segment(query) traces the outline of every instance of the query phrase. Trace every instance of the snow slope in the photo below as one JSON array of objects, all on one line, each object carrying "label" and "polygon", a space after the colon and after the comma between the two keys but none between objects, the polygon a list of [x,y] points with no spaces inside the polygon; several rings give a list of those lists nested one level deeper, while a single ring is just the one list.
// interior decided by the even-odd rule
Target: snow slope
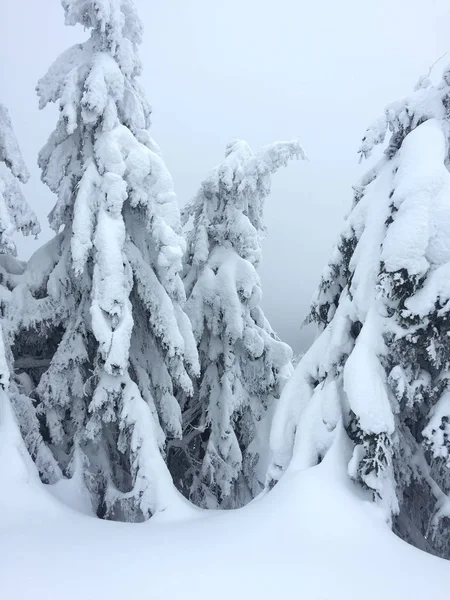
[{"label": "snow slope", "polygon": [[406,544],[389,531],[376,507],[357,495],[345,472],[347,461],[342,459],[343,436],[337,436],[332,449],[318,467],[301,472],[289,470],[273,490],[241,510],[229,512],[200,511],[193,508],[191,516],[163,515],[144,524],[130,524],[106,522],[76,512],[59,503],[26,469],[11,471],[7,496],[3,493],[0,502],[0,566],[1,598],[7,600],[70,600],[198,598],[206,590],[216,599],[264,599],[297,597],[303,600],[344,600],[363,597],[367,600],[445,598],[450,588],[450,563],[422,552]]}]

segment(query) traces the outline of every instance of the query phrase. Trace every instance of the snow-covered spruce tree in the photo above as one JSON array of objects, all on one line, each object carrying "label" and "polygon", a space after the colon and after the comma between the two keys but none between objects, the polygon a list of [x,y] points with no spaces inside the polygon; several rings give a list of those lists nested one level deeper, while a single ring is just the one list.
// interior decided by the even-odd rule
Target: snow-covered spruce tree
[{"label": "snow-covered spruce tree", "polygon": [[[15,276],[21,273],[24,269],[23,264],[16,260],[17,252],[13,237],[18,231],[26,235],[31,233],[37,235],[40,229],[35,215],[24,198],[20,185],[28,181],[29,175],[12,128],[12,124],[6,107],[0,103],[0,295],[0,307],[1,329],[3,329],[6,307],[10,299]],[[11,364],[9,346],[6,331],[0,334],[0,387],[5,391],[9,390]]]},{"label": "snow-covered spruce tree", "polygon": [[[191,325],[182,308],[186,296],[180,275],[184,245],[173,183],[156,146],[149,135],[150,108],[135,80],[142,71],[137,53],[141,38],[141,25],[131,0],[62,0],[68,26],[80,24],[91,30],[90,40],[71,48],[60,56],[37,86],[41,109],[51,102],[59,103],[59,122],[39,156],[43,180],[57,196],[57,202],[48,219],[57,236],[30,259],[25,283],[15,289],[17,311],[10,317],[16,327],[17,364],[29,377],[44,436],[55,457],[54,469],[40,468],[43,480],[52,483],[62,476],[81,482],[89,491],[93,507],[99,516],[129,520],[142,520],[182,499],[175,489],[163,457],[165,436],[181,436],[181,410],[174,396],[174,385],[188,395],[193,387],[188,373],[198,373],[198,359]],[[26,347],[31,360],[23,356]]]},{"label": "snow-covered spruce tree", "polygon": [[[12,402],[22,431],[28,433],[28,445],[43,463],[51,458],[40,435],[32,404],[29,398],[19,393],[20,377],[16,378],[13,369],[13,361],[10,347],[11,339],[7,316],[12,298],[12,292],[26,266],[16,259],[17,253],[13,237],[18,231],[25,235],[37,235],[40,230],[36,216],[29,206],[21,190],[21,184],[28,181],[29,175],[14,134],[10,118],[6,107],[0,103],[0,431],[0,454],[7,452],[6,456],[11,460],[11,447],[15,447],[19,454],[26,454],[11,407]],[[15,476],[9,466],[1,464],[2,476],[6,473]],[[3,478],[2,485],[9,485]]]},{"label": "snow-covered spruce tree", "polygon": [[[246,142],[236,140],[227,147],[225,159],[202,184],[199,192],[184,211],[183,218],[190,228],[184,278],[188,300],[186,310],[192,322],[200,356],[201,378],[196,382],[194,395],[184,404],[184,437],[182,444],[187,452],[188,475],[184,480],[184,492],[199,506],[231,508],[241,506],[262,490],[265,477],[269,420],[274,399],[278,398],[290,368],[291,350],[275,336],[260,307],[261,289],[257,268],[261,257],[261,243],[264,235],[263,210],[265,198],[269,194],[272,174],[294,157],[305,157],[297,141],[275,143],[254,154]],[[183,451],[178,447],[173,449],[175,456]]]},{"label": "snow-covered spruce tree", "polygon": [[450,558],[449,520],[450,516],[450,397],[449,376],[450,354],[450,182],[448,149],[450,140],[450,73],[447,69],[440,84],[434,85],[427,79],[421,80],[412,96],[387,107],[384,115],[366,132],[360,152],[366,158],[375,146],[382,143],[389,129],[391,136],[383,157],[356,188],[353,207],[312,305],[310,320],[319,324],[321,334],[303,358],[284,391],[271,434],[273,455],[269,475],[269,484],[277,480],[290,461],[300,470],[316,464],[326,455],[342,423],[354,450],[348,465],[348,474],[385,507],[397,534],[415,545]]}]

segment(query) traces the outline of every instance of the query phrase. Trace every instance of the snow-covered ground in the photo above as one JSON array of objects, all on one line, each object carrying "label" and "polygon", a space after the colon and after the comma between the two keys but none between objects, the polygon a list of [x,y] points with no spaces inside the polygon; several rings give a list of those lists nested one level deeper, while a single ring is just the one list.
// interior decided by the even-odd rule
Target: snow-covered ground
[{"label": "snow-covered ground", "polygon": [[0,460],[3,482],[8,476],[10,485],[3,487],[0,502],[0,597],[5,600],[89,600],[193,598],[238,599],[300,598],[306,600],[377,599],[445,599],[450,588],[450,563],[422,552],[406,544],[389,531],[376,507],[357,495],[345,472],[346,462],[339,435],[332,449],[318,467],[301,472],[289,471],[272,491],[243,509],[230,512],[199,511],[186,506],[185,514],[163,514],[142,525],[106,522],[70,509],[54,497],[38,481],[21,453],[19,439],[9,432],[3,431]]}]

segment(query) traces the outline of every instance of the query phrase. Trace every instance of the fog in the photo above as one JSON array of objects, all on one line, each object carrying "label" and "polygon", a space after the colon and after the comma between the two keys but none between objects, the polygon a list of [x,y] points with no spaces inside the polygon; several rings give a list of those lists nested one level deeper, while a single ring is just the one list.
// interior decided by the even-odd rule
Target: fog
[{"label": "fog", "polygon": [[[299,0],[229,0],[222,2],[207,0],[136,0],[145,28],[142,59],[144,69],[142,84],[153,107],[152,135],[160,145],[174,180],[180,204],[190,199],[209,170],[222,159],[226,144],[235,137],[247,140],[255,149],[266,143],[298,137],[308,154],[309,162],[295,162],[275,176],[271,194],[266,203],[267,237],[260,271],[263,285],[263,306],[274,330],[299,353],[309,344],[311,330],[299,331],[312,295],[352,199],[352,188],[368,165],[358,165],[357,148],[369,123],[383,112],[384,105],[409,93],[418,79],[438,57],[450,49],[448,30],[450,24],[449,5],[446,0],[383,0],[362,2],[358,0],[307,2]],[[59,0],[2,0],[0,28],[0,98],[9,108],[17,136],[32,176],[24,191],[42,223],[40,240],[17,240],[21,259],[27,257],[52,235],[45,219],[55,200],[50,191],[41,183],[35,158],[57,121],[56,107],[39,112],[34,87],[60,52],[87,37],[85,31],[66,27]]]}]

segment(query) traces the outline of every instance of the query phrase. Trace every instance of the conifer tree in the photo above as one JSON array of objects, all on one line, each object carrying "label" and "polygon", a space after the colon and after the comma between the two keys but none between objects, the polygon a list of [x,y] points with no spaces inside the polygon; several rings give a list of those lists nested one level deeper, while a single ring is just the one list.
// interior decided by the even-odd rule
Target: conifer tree
[{"label": "conifer tree", "polygon": [[317,464],[327,453],[342,423],[354,451],[348,465],[349,475],[383,507],[399,535],[419,547],[450,557],[448,529],[450,514],[450,393],[449,389],[450,341],[449,313],[450,301],[450,208],[449,141],[450,71],[446,70],[441,81],[434,85],[427,77],[421,80],[412,95],[387,107],[384,114],[366,133],[360,151],[362,157],[369,157],[375,145],[382,144],[389,130],[390,138],[382,158],[355,189],[353,207],[312,305],[309,320],[318,324],[322,333],[303,358],[283,394],[272,431],[271,442],[273,452],[268,484],[275,483],[291,460],[300,470]]},{"label": "conifer tree", "polygon": [[[41,109],[52,101],[59,105],[59,118],[55,129],[38,157],[43,180],[58,198],[48,220],[57,236],[31,258],[23,285],[16,287],[16,358],[29,379],[42,431],[60,471],[39,464],[43,481],[53,482],[62,476],[78,480],[88,488],[94,509],[100,517],[140,521],[183,500],[175,489],[164,460],[165,436],[181,436],[181,409],[174,395],[175,386],[188,395],[192,390],[190,375],[198,372],[198,358],[189,320],[183,311],[185,293],[180,275],[184,245],[173,184],[158,147],[149,135],[150,108],[138,84],[141,65],[137,54],[143,31],[132,0],[62,0],[67,25],[81,24],[90,31],[90,39],[63,52],[37,86]],[[28,364],[22,360],[26,350],[32,358]]]},{"label": "conifer tree", "polygon": [[[17,252],[13,237],[18,231],[25,235],[32,234],[37,235],[40,229],[35,215],[29,206],[22,192],[20,184],[28,181],[29,173],[25,164],[13,131],[11,120],[8,111],[4,105],[0,103],[0,279],[0,297],[1,330],[5,329],[5,315],[11,296],[11,290],[14,285],[15,276],[23,272],[23,265],[15,259]],[[8,392],[10,384],[10,369],[11,365],[9,343],[7,330],[0,334],[0,387]]]},{"label": "conifer tree", "polygon": [[[6,456],[11,457],[10,453],[13,446],[21,457],[23,464],[27,464],[24,446],[20,439],[18,424],[23,433],[28,436],[28,446],[38,461],[47,462],[51,459],[40,435],[38,425],[30,399],[19,392],[21,378],[15,376],[11,349],[11,337],[10,322],[8,316],[11,311],[12,291],[17,284],[25,268],[24,264],[16,259],[17,252],[13,237],[18,231],[25,235],[37,235],[40,229],[36,216],[28,204],[22,192],[21,184],[28,182],[29,174],[14,134],[10,117],[7,108],[0,102],[0,322],[0,427],[2,431],[1,448],[9,447]],[[7,464],[2,466],[2,476],[5,472],[14,476]],[[8,485],[8,481],[2,480],[3,485]]]},{"label": "conifer tree", "polygon": [[193,396],[184,405],[184,445],[187,449],[189,468],[185,491],[194,502],[205,507],[239,507],[261,491],[266,468],[268,422],[274,402],[279,396],[290,365],[291,349],[276,337],[260,308],[261,288],[257,268],[261,258],[261,244],[265,231],[263,220],[264,201],[269,193],[272,174],[294,157],[305,157],[297,141],[274,143],[255,154],[244,141],[236,141],[227,147],[225,159],[202,184],[198,194],[186,208],[183,217],[190,228],[184,280],[188,299],[186,309],[192,323],[199,350],[201,373]]}]

